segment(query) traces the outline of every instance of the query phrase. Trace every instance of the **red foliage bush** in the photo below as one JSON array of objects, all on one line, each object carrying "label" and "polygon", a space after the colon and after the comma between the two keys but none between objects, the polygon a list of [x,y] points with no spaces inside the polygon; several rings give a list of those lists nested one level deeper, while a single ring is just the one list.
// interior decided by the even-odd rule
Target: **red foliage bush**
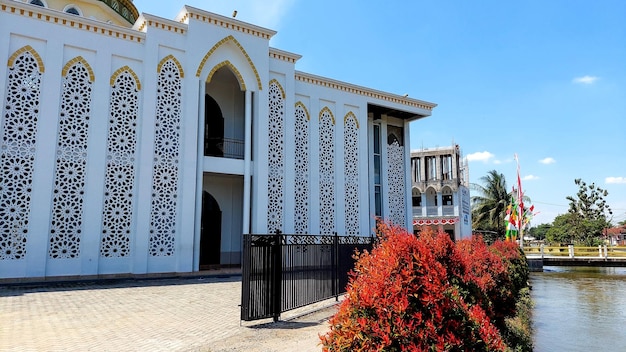
[{"label": "red foliage bush", "polygon": [[417,237],[399,228],[382,223],[379,227],[380,236],[378,245],[370,252],[360,254],[347,289],[347,294],[337,313],[330,321],[330,332],[321,337],[324,351],[464,351],[468,350],[503,351],[506,347],[499,329],[505,317],[515,312],[515,291],[508,276],[508,261],[515,257],[515,251],[505,244],[499,244],[493,249],[487,246],[480,238],[454,243],[447,234],[426,229]]}]

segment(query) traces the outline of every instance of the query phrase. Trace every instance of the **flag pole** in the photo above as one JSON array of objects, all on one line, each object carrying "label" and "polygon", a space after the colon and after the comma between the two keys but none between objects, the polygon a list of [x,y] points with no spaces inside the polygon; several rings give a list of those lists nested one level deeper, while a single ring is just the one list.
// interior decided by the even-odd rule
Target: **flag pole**
[{"label": "flag pole", "polygon": [[523,233],[523,217],[524,213],[523,194],[521,182],[520,167],[519,161],[517,153],[515,153],[514,156],[517,166],[517,182],[518,186],[517,191],[517,197],[519,209],[521,216],[518,217],[518,228],[520,240],[519,246],[523,249],[524,234]]}]

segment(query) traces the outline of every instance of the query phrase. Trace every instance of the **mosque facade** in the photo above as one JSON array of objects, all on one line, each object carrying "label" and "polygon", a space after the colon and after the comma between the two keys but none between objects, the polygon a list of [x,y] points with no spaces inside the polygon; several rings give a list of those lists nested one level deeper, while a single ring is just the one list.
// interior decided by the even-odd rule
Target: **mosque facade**
[{"label": "mosque facade", "polygon": [[377,217],[412,229],[409,122],[429,116],[436,104],[297,71],[296,65],[301,56],[269,46],[275,31],[186,5],[173,20],[138,12],[131,0],[0,0],[0,57],[6,65],[0,71],[2,105],[0,119],[0,279],[70,277],[194,272],[213,266],[240,266],[243,233],[329,234],[371,236]]}]

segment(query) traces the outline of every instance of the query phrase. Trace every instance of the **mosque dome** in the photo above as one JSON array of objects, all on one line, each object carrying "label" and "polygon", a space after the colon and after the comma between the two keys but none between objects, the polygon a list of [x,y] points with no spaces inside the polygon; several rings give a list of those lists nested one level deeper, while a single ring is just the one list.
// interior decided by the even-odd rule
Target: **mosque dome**
[{"label": "mosque dome", "polygon": [[76,15],[115,24],[126,27],[131,27],[139,15],[138,11],[131,0],[24,0],[24,2]]}]

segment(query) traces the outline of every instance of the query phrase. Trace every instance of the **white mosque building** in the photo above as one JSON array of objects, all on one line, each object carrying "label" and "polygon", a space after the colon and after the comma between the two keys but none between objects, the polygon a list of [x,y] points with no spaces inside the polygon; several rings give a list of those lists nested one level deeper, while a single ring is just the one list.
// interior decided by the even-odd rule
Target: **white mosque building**
[{"label": "white mosque building", "polygon": [[0,118],[0,279],[94,277],[194,272],[212,265],[240,265],[243,233],[333,234],[370,236],[377,216],[412,229],[409,122],[428,116],[436,104],[296,71],[299,55],[268,46],[275,31],[185,5],[174,20],[139,13],[131,0],[0,0],[0,57],[7,67],[0,68],[0,95],[3,100]]}]

